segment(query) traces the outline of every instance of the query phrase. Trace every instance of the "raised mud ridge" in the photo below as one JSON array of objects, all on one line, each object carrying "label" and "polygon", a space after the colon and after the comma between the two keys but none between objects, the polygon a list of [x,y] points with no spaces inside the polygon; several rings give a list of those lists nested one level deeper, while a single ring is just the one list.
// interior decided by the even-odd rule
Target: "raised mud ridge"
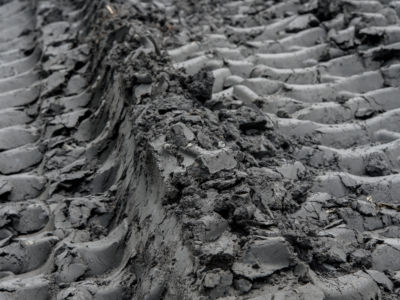
[{"label": "raised mud ridge", "polygon": [[383,0],[299,0],[277,1],[254,0],[232,1],[212,0],[124,1],[58,0],[0,0],[0,300],[89,299],[104,300],[133,299],[364,300],[399,299],[400,295],[400,93],[400,2]]}]

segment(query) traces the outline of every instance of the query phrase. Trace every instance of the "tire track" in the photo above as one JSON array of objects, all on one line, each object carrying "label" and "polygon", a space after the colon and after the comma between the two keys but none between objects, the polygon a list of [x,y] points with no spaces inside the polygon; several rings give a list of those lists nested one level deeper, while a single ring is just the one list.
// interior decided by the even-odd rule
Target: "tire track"
[{"label": "tire track", "polygon": [[41,134],[40,123],[37,118],[38,113],[41,79],[38,73],[38,65],[41,54],[41,50],[36,41],[37,35],[35,29],[35,8],[30,1],[13,1],[0,6],[1,24],[0,59],[1,57],[0,102],[2,120],[0,132],[1,164],[0,169],[2,186],[1,195],[2,202],[1,207],[2,222],[1,231],[1,254],[0,265],[3,291],[0,299],[26,299],[32,295],[44,300],[43,281],[33,279],[26,287],[20,287],[20,282],[16,279],[6,280],[14,275],[19,275],[37,269],[46,261],[57,238],[47,234],[44,230],[49,220],[49,211],[47,206],[40,198],[45,187],[46,179],[38,168],[43,158],[43,151],[40,139]]},{"label": "tire track", "polygon": [[[30,2],[21,0],[8,2],[0,7],[0,100],[0,226],[0,299],[193,299],[230,297],[240,299],[282,298],[307,299],[395,299],[400,269],[398,238],[398,174],[399,107],[397,103],[398,79],[399,8],[397,2],[340,0],[334,1],[235,1],[193,6],[184,1],[118,4],[107,7],[103,2],[76,1],[67,4],[48,1]],[[175,69],[169,67],[157,43],[168,44]],[[189,77],[181,75],[176,69],[183,69]],[[90,33],[91,45],[83,38]]]},{"label": "tire track", "polygon": [[[382,293],[384,299],[394,299],[393,286],[383,285],[376,276],[386,277],[399,271],[398,266],[385,263],[396,258],[397,227],[399,182],[398,165],[399,115],[397,70],[398,66],[399,19],[397,1],[356,1],[342,0],[330,2],[293,0],[275,4],[271,1],[266,4],[255,1],[238,1],[218,4],[217,12],[210,12],[211,26],[207,28],[204,23],[194,24],[191,33],[203,33],[204,39],[168,50],[176,66],[192,76],[205,69],[214,75],[213,95],[208,107],[229,110],[243,104],[252,107],[257,106],[274,122],[277,132],[292,139],[297,144],[287,164],[276,168],[285,181],[290,180],[298,188],[312,180],[308,192],[298,190],[300,204],[296,213],[287,215],[292,230],[304,231],[304,236],[288,237],[300,257],[312,267],[312,281],[324,292],[325,298],[314,295],[315,299],[380,299]],[[360,272],[360,267],[385,272],[385,274],[374,271]],[[258,291],[250,292],[249,299],[257,299]],[[302,239],[311,240],[305,250]],[[288,293],[275,293],[275,297],[292,295]],[[275,198],[270,205],[277,205],[278,200],[275,189]],[[308,231],[317,236],[306,238]],[[214,21],[219,18],[224,19],[219,25]],[[374,280],[381,286],[380,292]]]},{"label": "tire track", "polygon": [[[88,60],[86,44],[72,45],[78,33],[77,28],[87,22],[91,11],[97,7],[95,3],[83,3],[64,5],[61,13],[57,8],[57,3],[41,1],[36,4],[30,1],[13,1],[0,7],[0,14],[10,14],[3,20],[17,20],[3,29],[1,41],[2,76],[0,80],[0,102],[2,118],[0,133],[0,168],[2,188],[2,239],[0,265],[2,279],[0,283],[0,299],[69,299],[74,292],[62,291],[79,278],[80,283],[73,288],[88,296],[89,291],[92,299],[121,299],[121,290],[118,286],[99,288],[103,281],[85,283],[84,279],[107,273],[118,265],[116,258],[123,249],[121,244],[126,234],[127,224],[123,222],[113,230],[107,231],[108,222],[113,213],[109,208],[109,201],[106,197],[85,195],[77,192],[70,194],[64,190],[89,173],[80,169],[85,165],[85,147],[79,146],[70,134],[87,115],[86,107],[90,99],[90,89],[81,72]],[[89,216],[92,210],[102,212],[99,218]]]}]

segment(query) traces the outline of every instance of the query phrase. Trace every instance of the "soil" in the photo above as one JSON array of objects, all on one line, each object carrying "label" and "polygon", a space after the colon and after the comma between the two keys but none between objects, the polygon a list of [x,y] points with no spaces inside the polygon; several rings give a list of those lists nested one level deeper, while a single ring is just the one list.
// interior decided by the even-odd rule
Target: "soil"
[{"label": "soil", "polygon": [[78,0],[0,0],[0,299],[88,299],[105,300],[132,299],[361,300],[400,299],[400,177],[399,173],[400,135],[399,73],[400,69],[400,5],[398,1],[357,0],[237,0],[94,1]]}]

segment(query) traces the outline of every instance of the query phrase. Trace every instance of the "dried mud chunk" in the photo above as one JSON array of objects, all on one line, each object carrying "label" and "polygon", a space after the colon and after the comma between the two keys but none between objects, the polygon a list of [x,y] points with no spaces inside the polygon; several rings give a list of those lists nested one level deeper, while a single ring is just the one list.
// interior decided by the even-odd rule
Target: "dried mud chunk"
[{"label": "dried mud chunk", "polygon": [[88,268],[85,264],[81,256],[79,256],[79,253],[73,252],[71,253],[74,255],[70,255],[69,248],[55,257],[55,263],[58,268],[58,272],[57,278],[62,282],[72,282],[84,275]]},{"label": "dried mud chunk", "polygon": [[252,287],[252,283],[250,281],[241,278],[241,279],[236,280],[234,281],[234,285],[235,289],[236,289],[242,293],[246,293],[250,291]]},{"label": "dried mud chunk", "polygon": [[292,261],[292,254],[284,238],[277,237],[273,237],[265,240],[253,241],[248,247],[240,260],[232,265],[232,269],[235,274],[245,277],[251,280],[266,277],[279,270],[290,266]]},{"label": "dried mud chunk", "polygon": [[385,227],[384,226],[381,219],[378,217],[365,217],[364,220],[364,226],[365,230],[370,231],[378,229]]},{"label": "dried mud chunk", "polygon": [[265,115],[260,112],[254,110],[254,108],[246,107],[242,107],[233,117],[238,120],[239,129],[245,132],[253,130],[257,130],[261,131],[272,128],[273,126],[271,119]]},{"label": "dried mud chunk", "polygon": [[377,215],[377,211],[376,206],[374,203],[368,201],[358,200],[356,206],[357,210],[362,214],[368,216],[375,216]]},{"label": "dried mud chunk", "polygon": [[357,240],[354,231],[340,225],[341,226],[336,227],[323,231],[318,234],[320,237],[320,241],[323,242],[324,247],[323,251],[319,251],[318,256],[329,262],[339,263],[343,263],[347,261],[347,256],[354,248],[357,244]]},{"label": "dried mud chunk", "polygon": [[330,263],[344,263],[347,261],[346,256],[347,258],[346,253],[343,248],[339,246],[334,244],[329,247],[324,249],[324,253],[323,255],[325,260]]},{"label": "dried mud chunk", "polygon": [[192,131],[184,124],[180,122],[176,124],[174,124],[171,128],[171,134],[170,132],[171,137],[170,138],[179,146],[187,146],[187,144],[195,138],[195,137]]},{"label": "dried mud chunk", "polygon": [[87,109],[79,109],[68,113],[62,114],[55,116],[54,120],[52,120],[51,124],[58,125],[62,125],[69,129],[76,128],[78,125],[80,121],[85,115],[88,111]]},{"label": "dried mud chunk", "polygon": [[232,233],[224,232],[220,238],[214,242],[205,243],[201,247],[201,252],[203,255],[204,261],[212,265],[218,264],[219,265],[225,265],[233,260],[233,258],[237,250],[237,238]]},{"label": "dried mud chunk", "polygon": [[381,294],[380,290],[378,286],[372,278],[367,274],[361,271],[353,274],[343,276],[323,282],[318,282],[317,286],[322,289],[325,295],[324,300],[364,300],[368,299],[375,300],[381,299]]},{"label": "dried mud chunk", "polygon": [[214,269],[214,270],[207,273],[204,278],[203,282],[203,286],[208,289],[215,289],[210,293],[215,297],[222,296],[227,288],[231,285],[232,285],[233,278],[232,274],[228,271],[224,271],[220,269]]},{"label": "dried mud chunk", "polygon": [[248,120],[244,120],[240,122],[239,127],[242,131],[253,130],[264,130],[270,127],[269,124],[268,119],[264,117],[260,116]]},{"label": "dried mud chunk", "polygon": [[259,135],[255,136],[249,136],[241,138],[240,144],[242,149],[246,152],[250,152],[254,157],[258,158],[262,158],[268,156],[270,157],[275,155],[276,153],[276,149],[271,141],[270,141],[263,135]]},{"label": "dried mud chunk", "polygon": [[387,163],[383,158],[378,155],[380,154],[373,154],[367,158],[366,164],[365,171],[367,175],[372,176],[380,176],[389,175],[390,173],[390,169]]},{"label": "dried mud chunk", "polygon": [[223,170],[229,170],[234,169],[237,165],[233,152],[230,150],[223,149],[221,150],[210,151],[207,153],[202,155],[199,159],[202,166],[207,169],[210,174],[213,174]]},{"label": "dried mud chunk", "polygon": [[206,134],[200,131],[197,135],[197,139],[201,147],[205,148],[206,149],[210,149],[212,148],[212,144],[213,142],[211,138]]},{"label": "dried mud chunk", "polygon": [[400,244],[397,239],[387,239],[385,244],[377,245],[375,249],[372,253],[372,268],[376,270],[381,271],[391,270],[396,271],[400,270]]},{"label": "dried mud chunk", "polygon": [[391,277],[394,282],[396,285],[396,286],[400,285],[400,271],[397,271],[396,273],[395,271]]},{"label": "dried mud chunk", "polygon": [[213,75],[209,72],[204,71],[200,71],[194,75],[187,78],[184,83],[191,95],[197,100],[201,102],[204,102],[211,99],[214,82]]},{"label": "dried mud chunk", "polygon": [[350,259],[356,263],[357,264],[364,266],[370,266],[371,264],[370,251],[369,251],[362,249],[358,249],[350,253]]},{"label": "dried mud chunk", "polygon": [[304,177],[305,173],[306,173],[306,169],[302,163],[297,161],[293,164],[287,164],[280,167],[277,170],[282,176],[288,179],[296,180],[300,178]]},{"label": "dried mud chunk", "polygon": [[71,203],[69,207],[69,218],[70,222],[73,227],[78,228],[84,225],[86,225],[91,215],[91,212],[96,205],[95,203],[92,203],[88,201],[84,201],[87,199],[76,199],[71,202]]},{"label": "dried mud chunk", "polygon": [[364,231],[364,223],[363,218],[358,212],[354,211],[350,208],[343,208],[339,209],[339,214],[341,218],[345,221],[348,226],[352,229],[362,232]]},{"label": "dried mud chunk", "polygon": [[375,270],[367,270],[366,272],[375,280],[377,284],[383,286],[386,290],[391,291],[393,290],[393,284],[391,280],[383,273]]},{"label": "dried mud chunk", "polygon": [[228,227],[228,222],[219,215],[215,213],[214,214],[205,216],[200,219],[199,222],[199,226],[195,227],[198,228],[200,237],[205,241],[214,241],[218,239]]}]

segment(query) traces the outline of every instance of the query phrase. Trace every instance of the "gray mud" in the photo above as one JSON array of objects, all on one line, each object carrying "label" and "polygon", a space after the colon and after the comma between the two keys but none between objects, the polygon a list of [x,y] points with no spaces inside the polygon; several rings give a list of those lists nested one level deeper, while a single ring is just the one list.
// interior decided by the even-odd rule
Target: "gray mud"
[{"label": "gray mud", "polygon": [[0,300],[85,299],[107,300],[130,299],[367,300],[400,299],[400,175],[400,104],[399,100],[400,40],[400,5],[398,1],[359,0],[217,1],[170,0],[166,1],[0,0]]}]

